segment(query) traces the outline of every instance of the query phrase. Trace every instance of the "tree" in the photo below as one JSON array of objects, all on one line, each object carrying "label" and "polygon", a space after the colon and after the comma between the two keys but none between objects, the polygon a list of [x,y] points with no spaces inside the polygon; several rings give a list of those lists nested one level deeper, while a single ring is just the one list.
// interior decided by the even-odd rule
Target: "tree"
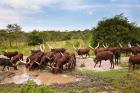
[{"label": "tree", "polygon": [[16,33],[21,31],[22,28],[18,25],[16,24],[9,24],[5,27],[7,27],[7,31],[9,35],[9,44],[11,48],[12,46],[12,40],[14,40],[15,38],[16,42],[16,46],[17,44],[17,40],[15,36]]},{"label": "tree", "polygon": [[137,43],[140,42],[140,41],[139,41],[134,37],[138,34],[136,34],[137,32],[137,28],[136,24],[132,23],[130,23],[126,17],[122,14],[118,14],[120,15],[117,15],[111,18],[106,19],[99,21],[98,26],[93,30],[91,31],[93,32],[92,35],[92,41],[91,39],[92,46],[96,46],[98,42],[101,44],[106,43],[110,45],[111,46],[118,46],[118,43],[121,43],[126,45],[127,44],[129,43],[127,42],[131,42],[133,44],[137,42]]},{"label": "tree", "polygon": [[28,45],[38,45],[43,43],[43,39],[36,33],[32,32],[32,33],[33,34],[29,35],[28,40]]}]

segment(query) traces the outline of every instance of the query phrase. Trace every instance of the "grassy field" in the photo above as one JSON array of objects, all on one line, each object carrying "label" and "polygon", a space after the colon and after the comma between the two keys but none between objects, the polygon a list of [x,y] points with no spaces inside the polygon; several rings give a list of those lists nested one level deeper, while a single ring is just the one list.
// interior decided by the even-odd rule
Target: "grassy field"
[{"label": "grassy field", "polygon": [[[73,49],[73,45],[77,46],[78,48],[80,44],[82,49],[82,47],[87,47],[88,49],[88,42],[85,43],[83,40],[78,39],[74,39],[72,40],[62,41],[52,42],[54,41],[50,42],[46,42],[45,47],[45,51],[50,51],[50,50],[47,44],[48,44],[55,48],[60,47],[62,47],[67,48],[65,49],[69,52],[75,52],[74,47]],[[21,52],[19,53],[23,53],[25,55],[29,55],[30,54],[30,50],[33,49],[40,49],[39,46],[40,45],[34,46],[29,46],[25,43],[18,43],[16,47],[16,44],[13,45],[13,47],[9,47],[8,45],[1,45],[0,48],[0,52],[2,55],[2,51],[7,51],[5,50],[10,51],[16,51],[14,50]],[[92,51],[89,53],[92,54]]]}]

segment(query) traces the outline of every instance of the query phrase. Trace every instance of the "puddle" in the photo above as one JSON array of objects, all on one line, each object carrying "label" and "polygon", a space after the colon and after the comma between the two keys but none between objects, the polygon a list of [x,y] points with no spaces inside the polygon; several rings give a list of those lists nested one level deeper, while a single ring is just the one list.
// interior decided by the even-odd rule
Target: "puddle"
[{"label": "puddle", "polygon": [[64,74],[53,74],[46,71],[42,72],[44,71],[38,71],[40,70],[36,71],[28,71],[25,67],[21,67],[19,70],[15,71],[15,76],[10,77],[12,78],[7,78],[0,83],[3,84],[13,83],[18,84],[23,84],[27,82],[28,80],[32,80],[38,85],[43,84],[47,85],[58,84],[65,84],[67,83],[79,81],[76,77],[70,75]]}]

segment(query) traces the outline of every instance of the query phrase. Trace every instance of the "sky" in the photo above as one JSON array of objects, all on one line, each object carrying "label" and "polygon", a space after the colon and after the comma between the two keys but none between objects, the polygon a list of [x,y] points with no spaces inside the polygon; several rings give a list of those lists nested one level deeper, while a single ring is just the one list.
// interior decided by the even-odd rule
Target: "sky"
[{"label": "sky", "polygon": [[130,21],[134,22],[138,25],[140,25],[140,0],[1,0],[0,3],[0,29],[5,29],[8,23],[9,24],[19,24],[22,28],[23,31],[31,31],[35,29],[40,30],[58,30],[62,31],[69,30],[79,30],[90,29],[97,26],[98,22],[99,21],[105,18],[108,18],[118,14],[123,13]]}]

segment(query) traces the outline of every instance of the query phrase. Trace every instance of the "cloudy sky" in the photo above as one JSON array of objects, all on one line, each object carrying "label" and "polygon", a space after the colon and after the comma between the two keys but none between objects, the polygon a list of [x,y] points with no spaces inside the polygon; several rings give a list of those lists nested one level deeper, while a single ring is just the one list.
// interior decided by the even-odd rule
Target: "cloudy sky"
[{"label": "cloudy sky", "polygon": [[139,26],[140,24],[140,0],[1,0],[0,3],[0,28],[6,28],[4,27],[8,24],[18,23],[17,24],[21,25],[24,31],[30,31],[34,29],[44,30],[48,29],[49,30],[63,30],[61,31],[68,30],[76,30],[81,29],[79,30],[87,29],[91,29],[91,28],[96,26],[99,20],[106,18],[111,17],[117,14],[124,13],[124,15],[128,17],[130,21],[136,22]]}]

